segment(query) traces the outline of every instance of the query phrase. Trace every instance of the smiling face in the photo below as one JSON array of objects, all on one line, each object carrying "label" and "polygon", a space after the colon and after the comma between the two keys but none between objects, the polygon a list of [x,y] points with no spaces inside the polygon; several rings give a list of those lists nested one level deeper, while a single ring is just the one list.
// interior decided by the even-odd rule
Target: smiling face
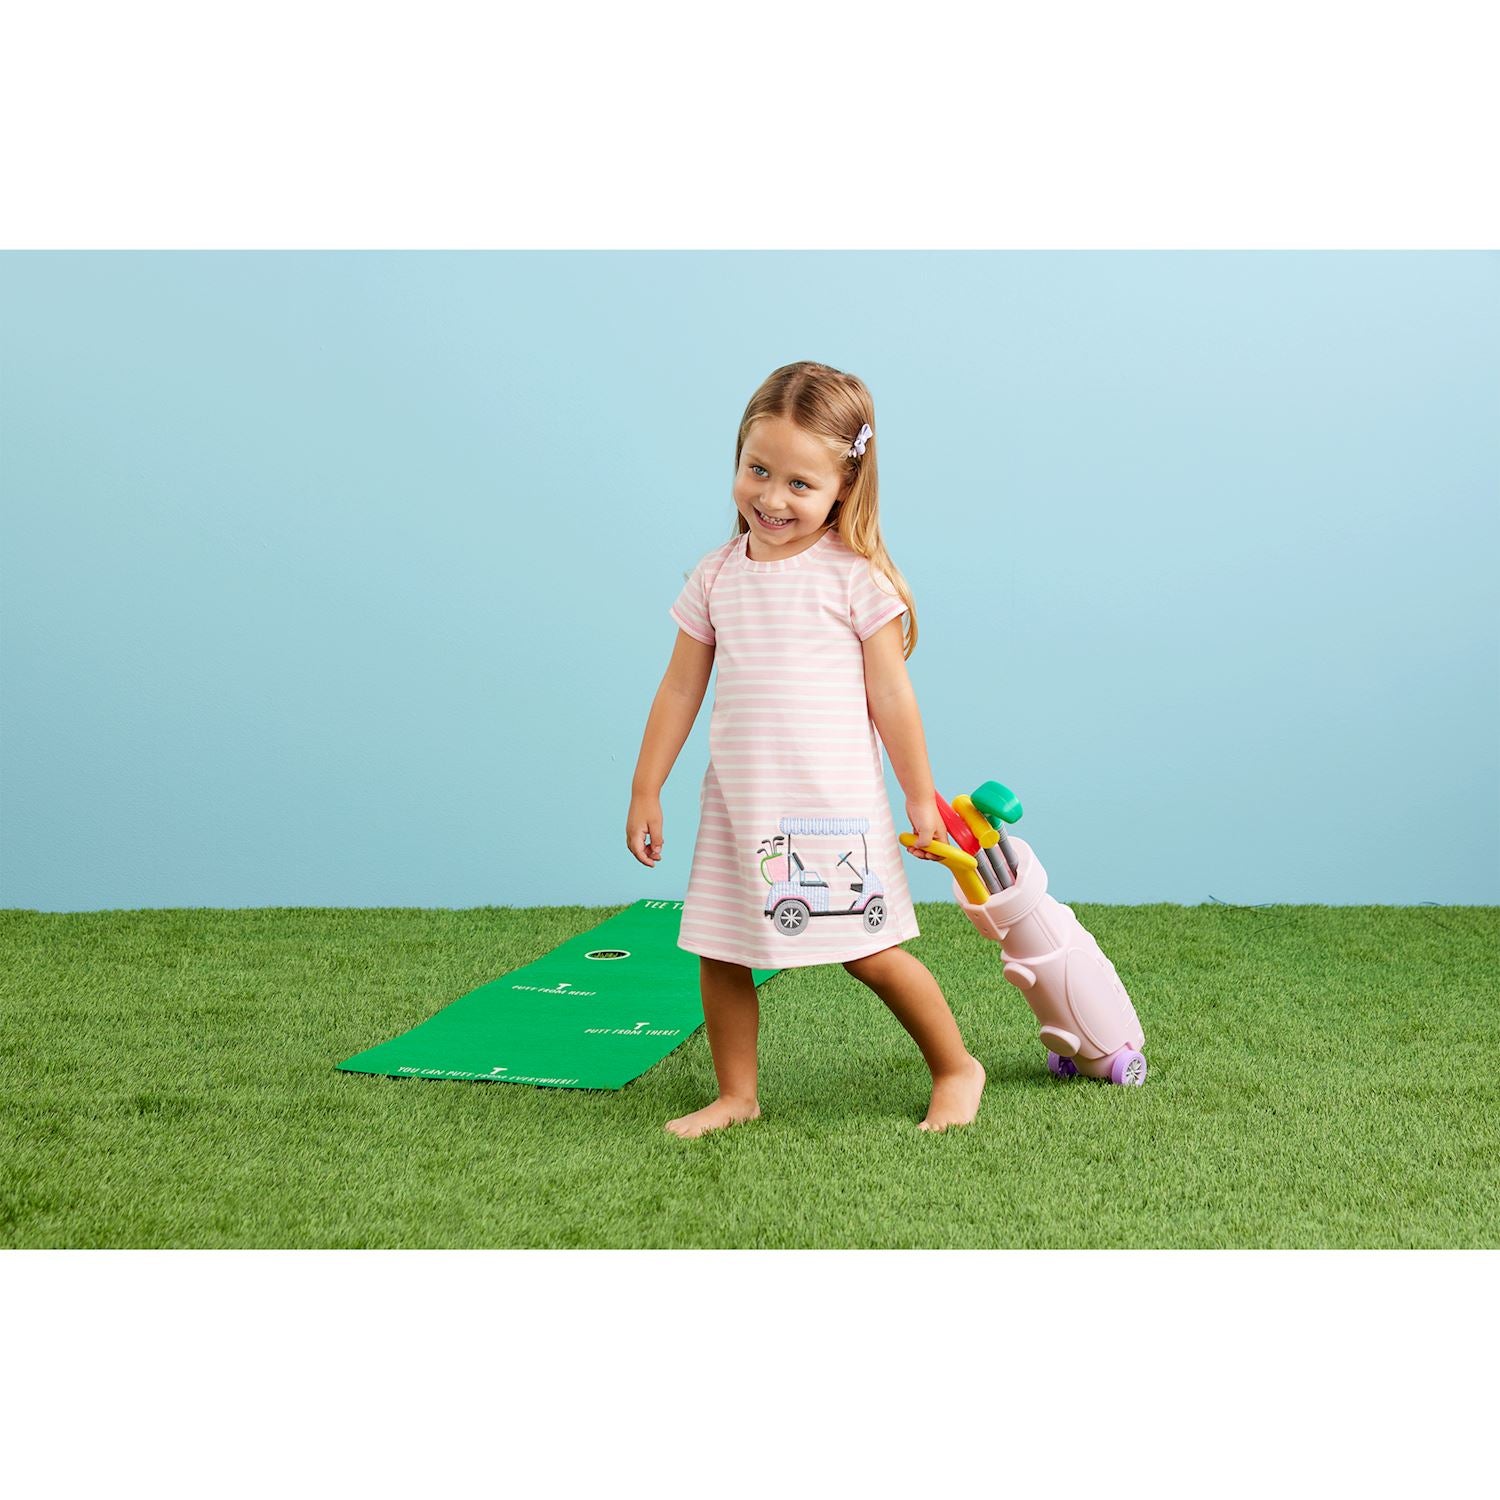
[{"label": "smiling face", "polygon": [[750,526],[749,556],[758,562],[791,557],[811,546],[828,528],[828,514],[839,497],[841,469],[826,446],[787,418],[770,416],[756,418],[746,434],[733,489],[734,502]]}]

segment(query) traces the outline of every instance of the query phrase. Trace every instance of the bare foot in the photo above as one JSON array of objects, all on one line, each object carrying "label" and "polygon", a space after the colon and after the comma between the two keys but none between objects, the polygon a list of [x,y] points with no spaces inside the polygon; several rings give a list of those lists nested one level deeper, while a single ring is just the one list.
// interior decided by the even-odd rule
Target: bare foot
[{"label": "bare foot", "polygon": [[969,1066],[962,1072],[935,1078],[928,1115],[917,1127],[923,1130],[940,1132],[951,1126],[968,1125],[976,1117],[986,1077],[985,1070],[976,1058],[968,1056]]},{"label": "bare foot", "polygon": [[667,1131],[685,1139],[695,1138],[707,1132],[758,1118],[760,1113],[757,1101],[734,1101],[720,1098],[704,1108],[669,1122],[664,1127]]}]

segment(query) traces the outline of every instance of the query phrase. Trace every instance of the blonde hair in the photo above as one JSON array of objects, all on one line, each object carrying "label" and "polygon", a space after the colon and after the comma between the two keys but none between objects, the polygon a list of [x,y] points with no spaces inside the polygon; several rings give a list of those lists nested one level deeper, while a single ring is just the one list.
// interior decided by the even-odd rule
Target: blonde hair
[{"label": "blonde hair", "polygon": [[[910,658],[917,640],[916,612],[910,589],[885,548],[879,529],[877,463],[874,437],[867,439],[863,456],[853,454],[850,448],[864,423],[875,429],[872,395],[858,377],[814,361],[800,361],[777,368],[752,395],[740,423],[735,452],[736,474],[749,427],[760,417],[783,417],[826,445],[842,472],[839,496],[830,511],[829,520],[849,548],[887,575],[907,607],[903,656]],[[735,538],[749,531],[748,521],[736,510]]]}]

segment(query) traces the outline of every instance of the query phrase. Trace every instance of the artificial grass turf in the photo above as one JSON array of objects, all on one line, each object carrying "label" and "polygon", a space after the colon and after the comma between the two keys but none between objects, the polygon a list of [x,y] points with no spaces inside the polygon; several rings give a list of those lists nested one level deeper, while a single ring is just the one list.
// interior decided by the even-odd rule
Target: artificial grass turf
[{"label": "artificial grass turf", "polygon": [[666,1134],[662,1122],[707,1103],[715,1089],[704,1032],[619,1093],[390,1079],[337,1072],[335,1061],[408,1028],[475,986],[528,962],[620,908],[152,910],[71,914],[0,912],[0,1245],[11,1247],[1493,1247],[1500,1244],[1500,1096],[1494,1052],[1500,1031],[1500,908],[1075,906],[1128,986],[1146,1031],[1150,1075],[1140,1090],[1050,1077],[1024,1002],[1001,978],[998,954],[950,903],[922,905],[913,951],[936,975],[990,1081],[977,1123],[939,1136],[917,1131],[931,1083],[917,1048],[875,995],[837,966],[785,970],[761,990],[761,1120],[686,1143]]}]

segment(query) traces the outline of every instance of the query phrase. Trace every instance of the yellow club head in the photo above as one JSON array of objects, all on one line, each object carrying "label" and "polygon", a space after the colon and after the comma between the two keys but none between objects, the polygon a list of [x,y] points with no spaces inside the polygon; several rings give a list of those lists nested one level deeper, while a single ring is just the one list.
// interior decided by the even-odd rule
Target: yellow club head
[{"label": "yellow club head", "polygon": [[960,868],[974,870],[978,867],[973,856],[941,840],[935,839],[925,846],[919,844],[914,833],[902,832],[898,836],[901,843],[909,849],[922,848],[923,852],[940,860],[956,874]]},{"label": "yellow club head", "polygon": [[994,847],[1000,841],[998,832],[975,806],[970,795],[961,794],[953,799],[951,804],[954,810],[962,817],[982,848]]},{"label": "yellow club head", "polygon": [[[983,905],[989,898],[989,893],[978,873],[976,859],[965,851],[938,840],[934,840],[924,847],[924,852],[942,862],[953,876],[971,903]],[[898,835],[900,842],[909,849],[919,847],[914,833],[904,832]]]}]

